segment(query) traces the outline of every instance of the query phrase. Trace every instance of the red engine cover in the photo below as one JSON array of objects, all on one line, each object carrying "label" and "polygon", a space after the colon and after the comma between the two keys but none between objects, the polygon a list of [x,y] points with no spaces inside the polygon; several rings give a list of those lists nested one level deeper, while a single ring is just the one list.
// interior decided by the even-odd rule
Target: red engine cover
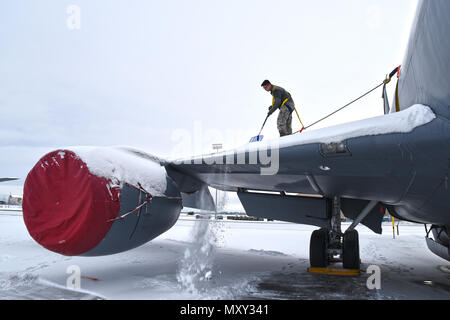
[{"label": "red engine cover", "polygon": [[111,188],[109,180],[92,174],[84,162],[71,151],[63,150],[56,150],[42,157],[29,173],[25,182],[23,200],[23,217],[27,228],[31,236],[44,247],[52,251],[65,255],[80,255],[94,248],[106,236],[113,223],[107,221],[116,217],[120,209],[120,187]]}]

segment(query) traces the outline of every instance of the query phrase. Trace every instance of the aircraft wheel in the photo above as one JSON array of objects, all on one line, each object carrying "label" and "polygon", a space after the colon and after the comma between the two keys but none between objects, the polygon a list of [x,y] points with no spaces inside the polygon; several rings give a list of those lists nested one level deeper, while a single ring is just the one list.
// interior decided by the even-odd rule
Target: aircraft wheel
[{"label": "aircraft wheel", "polygon": [[346,269],[360,269],[359,241],[358,234],[357,230],[353,230],[348,232],[344,233],[343,238],[342,256],[343,262],[343,267]]},{"label": "aircraft wheel", "polygon": [[310,263],[311,267],[320,267],[322,268],[328,266],[328,255],[327,251],[328,243],[328,230],[323,228],[322,229],[316,230],[312,233],[310,243]]}]

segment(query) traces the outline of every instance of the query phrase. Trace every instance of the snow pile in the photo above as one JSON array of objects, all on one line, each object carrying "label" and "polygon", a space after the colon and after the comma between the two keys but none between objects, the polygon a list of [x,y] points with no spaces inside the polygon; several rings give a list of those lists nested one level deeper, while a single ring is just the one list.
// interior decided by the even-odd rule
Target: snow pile
[{"label": "snow pile", "polygon": [[[85,163],[92,174],[109,179],[114,183],[121,186],[126,183],[136,186],[140,185],[151,194],[159,196],[163,195],[167,188],[166,173],[165,168],[158,163],[156,158],[152,158],[148,155],[141,153],[137,153],[132,150],[119,147],[71,147],[62,149],[72,151]],[[63,159],[66,154],[62,151],[58,155]]]},{"label": "snow pile", "polygon": [[14,274],[8,277],[7,277],[0,279],[0,292],[3,292],[0,296],[4,296],[4,292],[8,292],[6,291],[12,290],[19,286],[25,287],[29,287],[33,285],[34,285],[38,278],[38,276],[31,274],[28,273],[23,275]]},{"label": "snow pile", "polygon": [[3,278],[0,272],[0,295],[1,299],[13,300],[22,299],[44,300],[53,299],[51,300],[62,299],[70,299],[93,300],[106,299],[105,297],[89,291],[78,289],[69,289],[63,286],[44,279],[35,274],[30,273],[5,275]]},{"label": "snow pile", "polygon": [[402,111],[394,113],[347,123],[311,131],[305,131],[301,134],[297,134],[285,137],[280,140],[280,148],[295,145],[300,145],[312,143],[323,143],[340,142],[347,139],[365,136],[398,133],[409,133],[419,126],[427,124],[436,118],[432,110],[427,106],[416,104]]},{"label": "snow pile", "polygon": [[194,295],[199,295],[206,294],[208,290],[207,282],[213,277],[213,258],[215,246],[217,245],[220,228],[220,223],[215,221],[213,222],[201,219],[196,221],[191,233],[192,241],[192,245],[186,249],[177,275],[177,279],[183,289]]}]

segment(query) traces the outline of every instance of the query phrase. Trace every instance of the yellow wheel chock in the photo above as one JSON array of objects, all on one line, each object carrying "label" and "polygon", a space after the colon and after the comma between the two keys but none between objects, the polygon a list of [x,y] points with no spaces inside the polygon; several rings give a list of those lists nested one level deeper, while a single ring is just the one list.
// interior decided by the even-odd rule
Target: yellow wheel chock
[{"label": "yellow wheel chock", "polygon": [[325,274],[331,275],[352,276],[359,276],[360,274],[360,270],[358,269],[344,269],[326,268],[322,268],[312,267],[307,269],[308,273]]}]

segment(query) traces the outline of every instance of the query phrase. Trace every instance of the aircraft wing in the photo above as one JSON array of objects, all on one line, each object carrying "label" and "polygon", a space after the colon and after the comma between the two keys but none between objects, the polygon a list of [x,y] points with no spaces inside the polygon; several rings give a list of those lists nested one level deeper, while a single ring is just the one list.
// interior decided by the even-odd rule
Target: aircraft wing
[{"label": "aircraft wing", "polygon": [[0,178],[0,182],[11,181],[20,179],[18,178],[14,178],[8,177],[10,178]]},{"label": "aircraft wing", "polygon": [[[352,218],[357,216],[369,201],[374,200],[380,202],[362,222],[376,232],[381,232],[380,221],[384,214],[383,205],[390,206],[400,205],[406,207],[424,202],[432,193],[432,189],[423,190],[423,196],[404,202],[406,193],[418,175],[434,175],[430,172],[418,172],[421,165],[420,149],[428,143],[426,134],[422,134],[427,126],[434,125],[446,131],[446,124],[438,121],[429,107],[417,105],[401,112],[318,130],[307,132],[270,141],[250,144],[236,150],[176,161],[166,166],[168,173],[177,172],[199,180],[214,188],[229,191],[236,191],[246,211],[250,215],[293,222],[329,227],[330,199],[334,196],[342,197],[342,210],[346,216]],[[435,186],[441,181],[436,177]],[[433,176],[428,176],[427,180],[432,180]],[[421,159],[426,162],[433,159]]]}]

